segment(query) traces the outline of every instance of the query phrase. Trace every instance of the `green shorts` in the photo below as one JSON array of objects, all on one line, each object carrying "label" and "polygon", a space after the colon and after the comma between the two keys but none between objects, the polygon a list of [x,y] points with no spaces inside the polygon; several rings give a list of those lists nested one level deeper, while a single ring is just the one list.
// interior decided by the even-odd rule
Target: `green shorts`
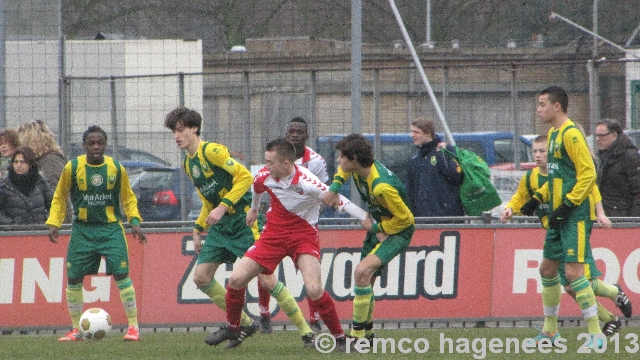
[{"label": "green shorts", "polygon": [[129,273],[129,258],[128,247],[123,226],[120,222],[99,225],[74,222],[72,228],[69,245],[68,244],[66,266],[68,279],[77,279],[89,275],[97,274],[102,257],[104,256],[106,264],[106,273],[109,275],[121,275]]},{"label": "green shorts", "polygon": [[593,224],[590,220],[583,220],[568,223],[559,230],[549,229],[546,234],[543,250],[543,257],[549,259],[559,261],[562,263],[587,263],[589,264],[594,262],[589,240]]},{"label": "green shorts", "polygon": [[233,214],[226,213],[219,223],[209,228],[208,233],[198,258],[198,264],[205,263],[233,263],[247,251],[259,237],[257,226],[257,222],[251,227],[246,226],[246,212],[239,211]]},{"label": "green shorts", "polygon": [[409,245],[415,229],[413,225],[399,233],[391,235],[382,243],[379,241],[374,233],[368,232],[364,242],[361,254],[361,260],[371,254],[376,256],[382,261],[383,266],[374,273],[374,277],[381,275],[384,269],[389,262],[398,255],[406,250]]},{"label": "green shorts", "polygon": [[[599,278],[602,274],[598,269],[594,260],[592,259],[585,262],[584,265],[584,275],[587,280],[591,280]],[[570,284],[568,280],[566,279],[565,274],[565,264],[561,263],[559,267],[559,271],[558,271],[560,278],[561,284],[564,286]]]}]

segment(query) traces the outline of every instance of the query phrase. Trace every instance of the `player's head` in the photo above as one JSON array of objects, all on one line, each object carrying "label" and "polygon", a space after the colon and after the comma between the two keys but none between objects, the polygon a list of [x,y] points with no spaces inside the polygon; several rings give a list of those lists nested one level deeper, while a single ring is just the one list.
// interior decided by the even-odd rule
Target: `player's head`
[{"label": "player's head", "polygon": [[182,127],[187,128],[196,128],[195,134],[200,137],[200,133],[202,124],[202,117],[197,111],[189,109],[185,107],[178,107],[167,114],[165,118],[165,127],[175,132],[177,128],[178,129]]},{"label": "player's head", "polygon": [[345,158],[350,161],[357,161],[358,164],[363,167],[369,167],[374,163],[373,148],[367,139],[362,135],[353,133],[345,137],[338,142],[335,147],[340,153],[339,156]]},{"label": "player's head", "polygon": [[547,165],[547,135],[540,135],[533,139],[532,146],[532,151],[533,157],[537,167],[542,170],[546,169]]},{"label": "player's head", "polygon": [[83,141],[83,146],[86,152],[86,159],[89,164],[100,164],[104,162],[103,156],[106,149],[107,143],[107,135],[105,131],[100,127],[96,125],[92,125],[84,132],[82,137]]},{"label": "player's head", "polygon": [[298,148],[304,147],[307,139],[308,139],[308,127],[306,122],[303,118],[299,117],[295,117],[289,121],[286,131],[285,138],[294,144]]},{"label": "player's head", "polygon": [[562,113],[567,113],[568,109],[568,96],[566,92],[562,87],[554,85],[547,88],[541,91],[540,95],[546,95],[550,104],[559,103]]},{"label": "player's head", "polygon": [[265,165],[273,176],[279,178],[288,176],[292,171],[294,162],[297,159],[295,146],[285,138],[278,138],[268,143],[265,148]]}]

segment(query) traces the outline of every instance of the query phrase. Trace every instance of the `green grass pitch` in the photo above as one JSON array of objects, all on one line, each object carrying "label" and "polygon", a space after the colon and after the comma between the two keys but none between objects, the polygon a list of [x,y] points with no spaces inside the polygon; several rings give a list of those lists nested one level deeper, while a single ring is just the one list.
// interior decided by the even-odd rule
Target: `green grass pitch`
[{"label": "green grass pitch", "polygon": [[[240,348],[226,350],[223,344],[213,348],[202,342],[207,333],[201,331],[193,332],[151,332],[147,329],[142,329],[140,342],[123,342],[121,333],[117,331],[109,333],[105,339],[98,341],[86,341],[79,343],[60,343],[56,340],[62,333],[45,335],[39,334],[20,335],[16,333],[10,335],[0,336],[0,359],[186,359],[190,360],[223,358],[227,360],[267,359],[327,359],[338,357],[370,358],[374,356],[383,359],[391,358],[414,359],[576,359],[580,358],[615,359],[631,359],[640,357],[640,347],[638,338],[639,328],[624,327],[619,334],[617,354],[614,342],[609,342],[607,351],[602,354],[582,354],[578,353],[583,340],[578,340],[579,334],[587,330],[583,328],[561,328],[562,337],[566,339],[566,352],[542,354],[537,349],[531,354],[523,353],[522,349],[516,354],[512,346],[510,353],[506,353],[505,346],[500,347],[501,353],[492,352],[489,348],[490,339],[499,339],[504,344],[507,338],[517,338],[521,344],[523,339],[535,336],[539,330],[532,328],[501,328],[381,329],[376,331],[376,335],[381,338],[393,338],[396,342],[405,337],[413,341],[424,338],[430,343],[427,353],[410,352],[401,354],[397,349],[394,355],[388,346],[386,354],[381,354],[383,348],[377,347],[377,354],[361,354],[357,353],[345,354],[323,354],[314,349],[304,349],[297,331],[276,331],[272,334],[257,334],[245,341]],[[447,346],[441,354],[440,341],[442,337],[451,339],[454,353],[450,353]]]}]

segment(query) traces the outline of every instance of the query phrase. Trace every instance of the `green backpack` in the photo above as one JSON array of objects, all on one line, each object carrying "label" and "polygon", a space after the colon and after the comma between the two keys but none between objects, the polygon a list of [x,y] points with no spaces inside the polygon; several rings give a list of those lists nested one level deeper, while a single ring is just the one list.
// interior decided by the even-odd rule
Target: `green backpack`
[{"label": "green backpack", "polygon": [[482,212],[490,210],[502,203],[501,199],[490,180],[490,171],[486,162],[474,152],[454,146],[455,153],[444,148],[440,148],[445,154],[457,161],[464,175],[463,181],[460,187],[460,197],[466,215],[471,216],[480,216]]}]

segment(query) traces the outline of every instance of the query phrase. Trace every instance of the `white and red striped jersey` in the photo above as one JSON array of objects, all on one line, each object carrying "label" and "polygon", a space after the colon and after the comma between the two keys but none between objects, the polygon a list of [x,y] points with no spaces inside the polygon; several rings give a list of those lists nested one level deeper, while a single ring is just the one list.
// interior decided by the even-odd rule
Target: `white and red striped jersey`
[{"label": "white and red striped jersey", "polygon": [[324,158],[309,147],[305,146],[304,156],[300,158],[295,161],[296,165],[304,167],[310,170],[321,182],[326,183],[329,179]]},{"label": "white and red striped jersey", "polygon": [[[301,226],[307,226],[316,227],[322,202],[322,194],[328,191],[328,187],[307,169],[299,166],[294,166],[294,172],[287,177],[278,179],[272,177],[266,167],[260,170],[254,178],[253,187],[252,209],[258,209],[263,194],[268,193],[271,199],[271,208],[266,212],[267,227],[275,227],[287,229],[291,231],[302,230]],[[355,205],[351,204],[346,210],[344,206],[351,202],[345,197],[340,195],[340,205],[338,210],[342,212],[348,211],[350,214]],[[362,209],[355,207],[360,211],[364,213]]]}]

